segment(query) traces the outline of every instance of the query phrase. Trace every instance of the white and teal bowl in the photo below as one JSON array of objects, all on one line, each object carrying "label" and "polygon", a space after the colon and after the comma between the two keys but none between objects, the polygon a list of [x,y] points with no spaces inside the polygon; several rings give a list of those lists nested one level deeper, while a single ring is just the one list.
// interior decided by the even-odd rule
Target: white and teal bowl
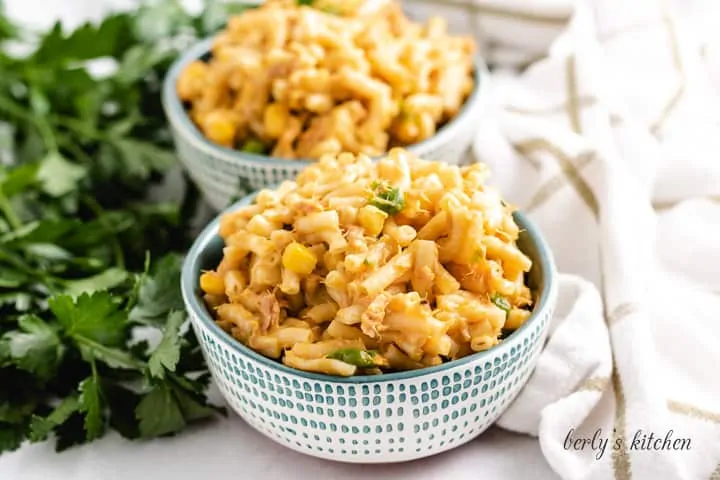
[{"label": "white and teal bowl", "polygon": [[[515,218],[521,228],[520,247],[534,262],[528,279],[536,295],[536,304],[529,320],[496,347],[443,365],[410,371],[373,376],[337,377],[300,371],[263,356],[238,342],[216,325],[201,298],[198,279],[202,271],[215,268],[222,256],[223,240],[218,236],[219,218],[210,223],[200,235],[186,257],[182,275],[182,293],[195,332],[199,340],[214,381],[228,404],[250,425],[273,440],[294,450],[321,458],[354,463],[379,463],[408,461],[450,450],[475,438],[493,424],[522,389],[532,372],[545,341],[550,318],[556,303],[558,280],[551,252],[534,225],[522,213],[516,213]],[[252,202],[251,196],[231,206],[228,212]]]},{"label": "white and teal bowl", "polygon": [[[176,90],[177,79],[184,68],[191,62],[208,56],[213,39],[209,38],[200,42],[188,50],[174,63],[165,78],[162,93],[162,101],[171,129],[177,154],[184,168],[199,187],[209,204],[218,211],[227,207],[231,201],[257,190],[275,185],[285,180],[294,180],[298,173],[314,162],[310,160],[290,160],[248,153],[220,146],[206,139],[189,117],[185,107],[177,95]],[[422,158],[437,159],[453,164],[459,163],[470,146],[476,133],[483,123],[482,116],[485,112],[489,73],[483,61],[478,57],[476,61],[475,76],[477,80],[475,88],[456,117],[445,125],[432,137],[422,142],[405,147],[410,151]]]}]

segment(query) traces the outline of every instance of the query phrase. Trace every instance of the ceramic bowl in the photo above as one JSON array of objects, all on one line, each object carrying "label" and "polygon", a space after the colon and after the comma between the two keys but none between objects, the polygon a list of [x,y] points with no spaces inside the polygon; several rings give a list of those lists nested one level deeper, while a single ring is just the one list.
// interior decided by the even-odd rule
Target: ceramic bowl
[{"label": "ceramic bowl", "polygon": [[[231,201],[257,190],[275,185],[285,180],[292,180],[314,160],[290,160],[249,153],[220,146],[208,140],[192,122],[176,92],[177,78],[189,62],[208,57],[213,38],[199,42],[178,58],[165,77],[162,92],[162,102],[173,136],[176,152],[184,168],[199,187],[209,204],[217,211],[227,207]],[[481,58],[477,58],[475,70],[476,83],[475,88],[456,117],[445,125],[431,138],[405,148],[422,158],[436,159],[453,164],[459,163],[470,146],[476,133],[483,123],[482,117],[485,112],[489,73]]]},{"label": "ceramic bowl", "polygon": [[[521,213],[516,213],[515,218],[521,230],[519,246],[534,262],[527,278],[536,296],[535,308],[526,323],[496,347],[441,365],[417,370],[371,376],[337,377],[300,371],[263,356],[238,342],[216,325],[203,302],[199,286],[201,271],[215,268],[222,256],[223,240],[218,235],[219,217],[212,221],[198,237],[186,258],[182,275],[182,293],[195,332],[200,342],[214,380],[226,401],[248,424],[277,442],[297,451],[326,459],[359,463],[377,463],[407,461],[443,452],[472,440],[493,424],[523,388],[532,372],[545,341],[550,318],[556,303],[558,280],[551,252],[535,226]],[[225,211],[232,211],[253,201],[248,196]]]}]

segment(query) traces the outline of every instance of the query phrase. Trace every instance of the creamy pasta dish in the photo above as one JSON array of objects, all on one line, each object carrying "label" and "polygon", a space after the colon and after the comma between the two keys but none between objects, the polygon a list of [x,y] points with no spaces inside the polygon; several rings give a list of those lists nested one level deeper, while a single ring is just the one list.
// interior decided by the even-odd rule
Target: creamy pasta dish
[{"label": "creamy pasta dish", "polygon": [[254,203],[222,216],[219,231],[225,243],[222,259],[216,269],[202,273],[199,284],[219,326],[243,344],[264,355],[301,370],[344,376],[413,369],[440,364],[497,346],[503,333],[517,329],[529,318],[533,299],[524,278],[532,262],[516,245],[519,234],[511,209],[485,182],[488,171],[483,164],[460,167],[417,159],[398,147],[374,164],[367,156],[346,153],[325,156],[299,174],[295,182],[286,181],[274,190],[260,190]]},{"label": "creamy pasta dish", "polygon": [[209,59],[192,62],[182,72],[177,83],[178,96],[188,105],[190,117],[208,139],[225,147],[290,159],[306,158],[317,159],[323,155],[344,152],[377,156],[396,146],[406,146],[429,138],[443,125],[457,115],[474,86],[473,63],[475,45],[472,38],[448,35],[446,20],[436,16],[423,24],[413,23],[403,13],[399,4],[387,1],[353,0],[268,0],[261,6],[231,18],[226,29],[215,38]]}]

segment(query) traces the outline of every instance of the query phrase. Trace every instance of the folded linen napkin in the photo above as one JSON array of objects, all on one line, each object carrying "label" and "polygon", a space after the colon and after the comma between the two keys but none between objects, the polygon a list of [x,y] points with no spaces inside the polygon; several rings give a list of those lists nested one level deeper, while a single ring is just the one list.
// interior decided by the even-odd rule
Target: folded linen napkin
[{"label": "folded linen napkin", "polygon": [[[560,299],[547,345],[526,388],[498,422],[504,428],[537,436],[548,463],[564,479],[720,479],[720,345],[720,162],[717,157],[720,147],[720,36],[680,17],[670,6],[655,0],[533,0],[459,0],[447,1],[417,0],[404,2],[416,15],[441,14],[450,18],[452,30],[475,33],[489,62],[496,67],[491,78],[494,110],[479,133],[472,154],[492,167],[494,183],[537,223],[553,248],[561,278]],[[705,25],[719,25],[717,15]]]}]

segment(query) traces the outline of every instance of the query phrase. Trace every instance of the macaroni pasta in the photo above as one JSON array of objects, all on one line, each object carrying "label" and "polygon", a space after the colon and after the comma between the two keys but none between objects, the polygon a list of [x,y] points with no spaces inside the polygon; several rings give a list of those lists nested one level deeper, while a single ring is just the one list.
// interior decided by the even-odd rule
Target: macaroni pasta
[{"label": "macaroni pasta", "polygon": [[208,139],[223,146],[290,159],[305,158],[316,159],[323,155],[345,152],[378,156],[392,147],[417,143],[434,135],[437,129],[456,115],[474,86],[473,69],[474,42],[469,37],[448,36],[446,21],[436,16],[424,24],[413,23],[403,14],[399,4],[391,2],[316,0],[313,7],[298,5],[297,0],[268,0],[261,6],[231,18],[226,29],[216,37],[209,60],[190,63],[182,72],[176,85],[179,98],[188,104],[190,117]]},{"label": "macaroni pasta", "polygon": [[460,167],[420,160],[401,149],[394,149],[376,164],[364,155],[327,155],[298,175],[296,182],[285,181],[275,190],[261,190],[254,203],[222,216],[218,234],[225,240],[224,256],[216,269],[201,274],[200,285],[219,325],[244,345],[297,369],[343,376],[420,368],[453,360],[498,345],[504,332],[518,328],[528,319],[533,299],[524,279],[532,264],[516,244],[519,232],[510,207],[484,182],[488,172],[483,164]]}]

